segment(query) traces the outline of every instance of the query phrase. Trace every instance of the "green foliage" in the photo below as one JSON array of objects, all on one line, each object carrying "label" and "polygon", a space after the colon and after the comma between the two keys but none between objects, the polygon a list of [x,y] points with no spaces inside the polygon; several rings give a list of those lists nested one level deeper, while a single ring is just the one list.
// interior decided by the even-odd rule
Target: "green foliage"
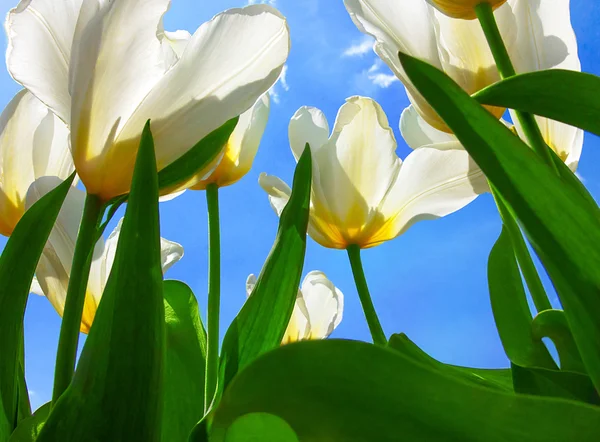
[{"label": "green foliage", "polygon": [[225,442],[299,442],[295,433],[285,421],[272,414],[264,413],[249,413],[237,419],[229,428],[225,436]]},{"label": "green foliage", "polygon": [[533,320],[527,300],[520,273],[507,230],[504,226],[502,231],[489,256],[488,269],[488,280],[491,304],[497,328],[505,351],[508,357],[513,363],[526,367],[540,367],[552,369],[557,369],[556,364],[541,339],[534,338],[531,326]]},{"label": "green foliage", "polygon": [[23,389],[25,384],[23,377],[24,372],[22,351],[23,341],[23,320],[27,299],[37,263],[75,175],[72,176],[39,200],[25,213],[15,228],[5,247],[0,259],[0,347],[2,351],[0,367],[0,412],[0,430],[4,422],[8,431],[0,431],[0,442],[4,442],[16,426],[20,416],[25,417],[20,411],[19,398],[27,394]]},{"label": "green foliage", "polygon": [[512,371],[514,384],[514,388],[517,393],[546,396],[576,400],[596,405],[600,405],[600,399],[589,377],[583,374],[566,371],[562,371],[539,368],[525,368],[512,363]]},{"label": "green foliage", "polygon": [[561,369],[582,373],[586,372],[578,350],[563,310],[547,310],[539,313],[533,320],[532,325],[532,331],[534,338],[540,340],[544,338],[550,338],[555,344],[560,360]]},{"label": "green foliage", "polygon": [[7,442],[35,442],[41,430],[47,419],[51,409],[51,403],[49,402],[40,407],[32,415],[21,421]]},{"label": "green foliage", "polygon": [[204,378],[206,351],[206,333],[200,317],[197,300],[189,287],[184,283],[177,281],[164,281],[165,322],[166,326],[166,354],[164,378],[164,401],[162,431],[162,442],[175,442],[186,441],[189,434],[193,427],[203,417],[204,397]]},{"label": "green foliage", "polygon": [[308,222],[312,169],[312,165],[310,149],[307,145],[298,162],[294,176],[292,195],[281,216],[276,240],[269,256],[266,261],[251,295],[228,329],[224,339],[221,361],[221,388],[225,388],[234,375],[260,355],[279,346],[282,340],[294,306],[301,277],[306,245],[306,234]]},{"label": "green foliage", "polygon": [[73,380],[70,386],[53,407],[52,411],[38,438],[38,442],[51,441],[67,442],[88,440],[107,441],[161,441],[161,417],[163,401],[163,375],[165,332],[158,210],[158,183],[153,141],[148,123],[143,132],[134,173],[130,197],[118,243],[115,261],[93,324],[86,342]]},{"label": "green foliage", "polygon": [[520,222],[554,283],[585,366],[597,389],[600,389],[600,299],[597,294],[600,288],[600,209],[590,207],[590,202],[567,181],[557,175],[524,143],[443,73],[421,61],[401,54],[400,58],[407,73],[417,88],[449,126],[489,179],[511,211]]},{"label": "green foliage", "polygon": [[397,351],[360,342],[330,340],[305,342],[285,346],[260,358],[240,373],[231,383],[215,413],[211,429],[211,442],[223,441],[228,428],[239,417],[251,412],[261,412],[273,414],[285,420],[302,441],[387,442],[402,440],[415,441],[548,442],[595,441],[600,430],[600,409],[579,402],[515,394],[481,386],[437,370]]},{"label": "green foliage", "polygon": [[600,135],[600,78],[594,75],[566,70],[553,69],[522,74],[505,79],[482,90],[475,94],[474,98],[482,104],[503,107],[527,112],[578,127],[593,133]]},{"label": "green foliage", "polygon": [[390,338],[388,346],[392,349],[401,353],[405,356],[434,370],[439,373],[455,377],[466,382],[495,389],[502,391],[513,392],[513,383],[511,369],[481,369],[457,366],[446,364],[436,360],[423,351],[404,334],[395,334]]}]

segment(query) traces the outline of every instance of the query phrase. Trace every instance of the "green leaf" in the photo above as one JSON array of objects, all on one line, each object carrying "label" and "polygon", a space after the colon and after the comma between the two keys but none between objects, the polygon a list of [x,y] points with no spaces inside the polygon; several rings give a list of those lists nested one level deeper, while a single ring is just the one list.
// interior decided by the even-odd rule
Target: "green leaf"
[{"label": "green leaf", "polygon": [[295,433],[285,421],[274,415],[266,413],[249,413],[237,419],[228,429],[225,438],[225,442],[299,442]]},{"label": "green leaf", "polygon": [[600,398],[597,393],[591,380],[588,376],[578,373],[566,371],[551,370],[540,368],[526,368],[513,364],[512,367],[514,386],[516,393],[562,398],[576,400],[596,405],[600,405]]},{"label": "green leaf", "polygon": [[596,442],[600,429],[600,408],[572,401],[507,393],[469,383],[441,373],[393,350],[355,341],[324,340],[303,342],[284,346],[263,356],[245,369],[232,381],[215,413],[211,428],[211,442],[222,442],[229,426],[239,417],[249,413],[271,413],[283,419],[294,429],[300,441],[388,442],[407,441],[468,442],[573,442]]},{"label": "green leaf", "polygon": [[600,77],[585,73],[554,69],[522,74],[505,79],[478,92],[473,97],[482,104],[490,105],[518,110],[545,117],[584,129],[600,136]]},{"label": "green leaf", "polygon": [[0,258],[0,360],[0,399],[2,403],[0,421],[4,420],[8,424],[9,432],[0,432],[0,442],[4,442],[17,424],[19,413],[19,396],[20,386],[24,385],[22,358],[23,321],[26,304],[31,284],[39,258],[46,243],[64,200],[75,176],[73,173],[69,178],[34,204],[22,217],[8,240]]},{"label": "green leaf", "polygon": [[502,231],[490,254],[488,264],[488,280],[491,303],[495,321],[504,349],[509,359],[514,363],[524,367],[540,367],[552,369],[558,368],[548,350],[542,341],[533,337],[531,326],[533,319],[527,300],[520,272],[506,227],[502,226]]},{"label": "green leaf", "polygon": [[586,374],[585,368],[569,327],[566,316],[562,310],[546,310],[537,314],[532,323],[532,332],[534,339],[541,340],[546,337],[551,339],[555,345],[559,356],[561,368],[563,370],[571,371]]},{"label": "green leaf", "polygon": [[513,392],[513,383],[510,369],[482,369],[458,366],[443,363],[433,358],[421,349],[404,334],[393,334],[389,341],[388,347],[403,354],[417,362],[425,365],[439,373],[458,378],[462,381],[472,383],[481,386],[509,392]]},{"label": "green leaf", "polygon": [[236,373],[260,355],[280,345],[291,316],[296,298],[302,272],[306,245],[306,234],[308,222],[312,169],[311,153],[308,144],[298,162],[294,177],[292,195],[281,215],[277,236],[270,254],[266,261],[252,293],[227,331],[224,339],[221,361],[221,392]]},{"label": "green leaf", "polygon": [[164,281],[165,318],[166,322],[166,355],[162,438],[162,442],[175,442],[186,441],[192,429],[203,416],[204,398],[204,379],[206,348],[206,333],[200,317],[197,301],[191,289],[184,283],[177,281]]},{"label": "green leaf", "polygon": [[51,409],[51,403],[49,402],[37,409],[33,415],[21,421],[9,439],[8,442],[35,442],[41,430],[47,419]]},{"label": "green leaf", "polygon": [[163,189],[176,186],[180,183],[188,179],[198,172],[206,167],[215,159],[216,159],[225,146],[237,124],[239,116],[229,120],[216,130],[210,133],[200,141],[192,148],[175,161],[164,168],[158,173],[159,189]]},{"label": "green leaf", "polygon": [[163,375],[165,330],[164,307],[160,251],[158,203],[158,184],[153,142],[148,123],[143,132],[133,176],[131,192],[118,244],[114,263],[90,332],[84,346],[73,381],[54,406],[50,415],[38,438],[38,442],[125,441],[157,442],[161,440],[161,416],[163,401]]},{"label": "green leaf", "polygon": [[586,198],[567,181],[557,176],[542,160],[539,156],[443,73],[431,66],[414,58],[401,54],[400,58],[409,78],[452,130],[500,194],[503,200],[518,218],[554,284],[564,309],[577,346],[596,389],[600,390],[600,297],[600,212],[597,206],[592,208]]}]

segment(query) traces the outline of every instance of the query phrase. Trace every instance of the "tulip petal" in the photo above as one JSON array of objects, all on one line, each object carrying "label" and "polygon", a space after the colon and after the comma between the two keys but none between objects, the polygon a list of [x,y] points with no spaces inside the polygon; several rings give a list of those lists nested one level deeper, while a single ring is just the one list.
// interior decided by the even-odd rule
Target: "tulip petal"
[{"label": "tulip petal", "polygon": [[480,194],[488,190],[487,179],[458,141],[432,146],[427,146],[416,149],[405,159],[396,182],[381,206],[380,211],[388,221],[371,239],[373,245],[393,238],[403,233],[417,221],[442,217],[461,209],[472,201]]},{"label": "tulip petal", "polygon": [[[266,5],[253,5],[242,9],[232,9],[220,14],[200,27],[192,37],[180,59],[164,76],[141,103],[118,137],[114,151],[119,153],[119,165],[113,165],[123,170],[131,170],[141,129],[148,119],[152,118],[152,130],[156,148],[157,164],[160,169],[177,159],[205,136],[230,119],[248,110],[278,79],[289,52],[290,45],[287,24],[283,16],[275,9]],[[108,186],[114,171],[106,178]]]},{"label": "tulip petal", "polygon": [[291,149],[294,156],[297,162],[303,152],[308,142],[313,154],[326,144],[329,138],[330,128],[326,117],[322,111],[316,108],[305,106],[296,111],[289,124],[288,132]]},{"label": "tulip petal", "polygon": [[405,82],[407,78],[401,65],[397,55],[400,51],[404,53],[418,57],[434,65],[439,67],[440,63],[433,24],[431,18],[432,10],[425,1],[405,0],[344,0],[345,5],[353,21],[360,31],[376,38],[375,51],[388,65],[397,76]]},{"label": "tulip petal", "polygon": [[278,216],[280,216],[291,195],[291,188],[279,178],[275,176],[266,174],[264,172],[259,175],[259,184],[267,193],[271,206]]},{"label": "tulip petal", "polygon": [[260,97],[254,106],[241,115],[235,128],[228,141],[218,165],[210,175],[193,186],[193,190],[204,190],[208,184],[215,183],[220,187],[231,185],[241,179],[251,168],[267,124],[270,110],[270,99],[268,93]]},{"label": "tulip petal", "polygon": [[454,135],[436,129],[428,123],[421,117],[413,106],[409,106],[402,112],[400,122],[400,131],[402,136],[410,148],[415,149],[427,145],[442,143],[453,141],[458,141]]},{"label": "tulip petal", "polygon": [[394,182],[402,163],[395,153],[396,143],[393,132],[389,126],[387,118],[380,106],[371,99],[359,97],[350,97],[340,109],[330,141],[314,154],[319,168],[315,171],[318,181],[314,180],[315,190],[313,204],[316,210],[320,201],[318,189],[320,189],[327,208],[334,222],[344,227],[344,235],[348,246],[366,225],[370,224],[378,215],[376,210]]},{"label": "tulip petal", "polygon": [[[432,12],[434,21],[436,25],[436,35],[442,69],[466,91],[471,94],[499,80],[500,78],[496,64],[480,24],[478,20],[461,20],[452,18],[433,8]],[[509,6],[504,4],[494,14],[499,27],[506,30],[512,30],[515,26],[515,19]],[[512,48],[514,40],[514,35],[506,31],[503,35],[507,47]]]},{"label": "tulip petal", "polygon": [[[517,0],[509,0],[517,22],[516,43],[510,52],[511,58],[517,72],[522,73],[550,69],[563,69],[581,71],[581,65],[578,54],[577,40],[571,22],[569,4],[569,0],[558,0],[551,2],[529,2]],[[536,117],[545,141],[574,172],[577,167],[582,150],[583,138],[583,130],[555,121],[540,117]],[[511,115],[519,134],[523,139],[524,135],[515,113],[511,110]]]},{"label": "tulip petal", "polygon": [[26,90],[21,90],[10,102],[0,116],[0,169],[2,173],[0,177],[0,233],[9,236],[25,210],[25,200],[27,191],[36,178],[43,176],[55,176],[64,180],[73,172],[74,168],[68,142],[69,132],[65,125],[40,101]]},{"label": "tulip petal", "polygon": [[71,100],[68,87],[69,83],[69,63],[76,24],[83,0],[21,0],[18,6],[8,13],[5,24],[8,40],[6,59],[8,69],[13,78],[33,93],[64,121],[68,123],[70,119]]},{"label": "tulip petal", "polygon": [[165,71],[172,67],[179,59],[182,55],[192,35],[187,30],[179,30],[172,32],[164,30],[164,25],[162,19],[158,27],[157,36],[161,43],[164,59]]},{"label": "tulip petal", "polygon": [[[119,160],[111,157],[118,154],[120,147],[112,145],[126,123],[144,98],[163,76],[165,71],[162,46],[157,36],[158,27],[169,4],[169,0],[121,0],[97,4],[93,1],[85,2],[76,31],[70,66],[72,106],[71,128],[73,152],[78,171],[89,192],[93,194],[101,194],[103,176],[117,182],[122,179]],[[126,177],[130,182],[133,166]],[[140,134],[145,121],[137,129]]]},{"label": "tulip petal", "polygon": [[[51,232],[47,243],[44,249],[36,270],[36,277],[43,293],[48,299],[58,313],[62,316],[64,309],[74,251],[85,200],[85,193],[73,186],[69,191],[60,211],[55,225]],[[27,206],[29,207],[63,181],[55,177],[41,177],[32,184],[27,193]],[[92,322],[99,298],[93,289],[94,283],[93,270],[90,274],[90,283],[87,290],[81,327],[81,331],[87,333]],[[104,242],[101,238],[94,248],[94,261],[103,254]]]},{"label": "tulip petal", "polygon": [[306,275],[301,288],[301,292],[308,314],[310,328],[307,339],[323,339],[329,336],[342,320],[344,299],[341,291],[335,287],[333,283],[327,278],[325,274],[319,271],[312,271]]}]

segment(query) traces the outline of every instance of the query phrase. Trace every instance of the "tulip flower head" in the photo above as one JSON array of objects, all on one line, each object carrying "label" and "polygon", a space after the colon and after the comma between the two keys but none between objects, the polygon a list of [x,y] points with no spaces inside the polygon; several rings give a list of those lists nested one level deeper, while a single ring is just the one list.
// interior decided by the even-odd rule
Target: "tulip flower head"
[{"label": "tulip flower head", "polygon": [[44,176],[57,177],[59,182],[67,178],[74,170],[73,160],[69,148],[69,130],[47,107],[28,91],[22,89],[10,102],[0,116],[0,234],[9,236],[24,213],[26,204],[26,194],[31,184],[37,179]]},{"label": "tulip flower head", "polygon": [[[315,340],[327,338],[340,323],[343,315],[344,298],[342,293],[321,271],[311,271],[306,275],[298,292],[292,315],[281,344],[286,344],[303,340]],[[253,274],[248,277],[246,285],[247,296],[250,296],[257,280]]]},{"label": "tulip flower head", "polygon": [[[54,227],[45,246],[36,270],[36,277],[32,285],[31,292],[39,295],[46,296],[61,317],[63,315],[74,252],[75,244],[84,207],[85,193],[72,186],[61,209]],[[87,334],[91,327],[114,261],[123,218],[116,227],[106,240],[100,238],[94,249],[81,324],[80,331]],[[171,266],[183,257],[183,247],[179,244],[161,238],[161,261],[163,273],[167,271]],[[34,182],[27,193],[27,205],[30,206],[61,182],[57,178],[44,177]]]},{"label": "tulip flower head", "polygon": [[[479,22],[475,20],[458,20],[440,12],[444,7],[457,6],[467,6],[471,8],[475,2],[470,0],[423,0],[343,0],[354,23],[360,31],[375,38],[374,50],[405,86],[411,103],[422,118],[437,130],[452,133],[446,124],[424,99],[408,78],[398,58],[398,53],[402,52],[425,61],[446,73],[468,93],[472,94],[500,80],[494,59]],[[495,17],[506,46],[517,73],[555,68],[580,70],[575,36],[570,21],[569,0],[543,1],[539,2],[510,0],[503,4],[499,1],[489,0],[493,6],[499,6],[495,12]],[[504,108],[486,107],[495,117],[500,118],[506,112]]]},{"label": "tulip flower head", "polygon": [[237,124],[227,143],[221,159],[216,167],[208,177],[204,178],[191,188],[195,190],[204,190],[208,184],[214,183],[221,187],[227,186],[236,183],[250,170],[256,154],[268,120],[270,105],[269,95],[265,94],[247,111],[241,115]]},{"label": "tulip flower head", "polygon": [[455,18],[471,20],[476,18],[475,7],[482,3],[489,3],[493,8],[497,8],[506,2],[508,0],[427,0],[430,4],[446,15]]},{"label": "tulip flower head", "polygon": [[[430,148],[426,146],[411,153],[404,162],[396,155],[396,141],[385,114],[378,103],[368,98],[350,97],[340,109],[331,136],[326,116],[316,108],[303,107],[296,112],[289,125],[289,138],[293,154],[297,161],[308,142],[313,158],[313,176],[308,234],[317,242],[327,248],[346,249],[352,244],[367,249],[399,236],[417,221],[442,217],[462,208],[487,189],[484,176],[457,141]],[[268,194],[272,206],[279,216],[291,195],[291,189],[279,178],[261,173],[259,183]]]},{"label": "tulip flower head", "polygon": [[[121,0],[117,1],[75,0],[60,2],[53,0],[24,0],[8,14],[6,25],[8,37],[7,65],[11,75],[51,108],[69,126],[72,152],[77,171],[88,192],[105,200],[128,193],[142,130],[147,120],[151,120],[158,170],[162,169],[178,159],[207,135],[251,107],[278,79],[288,55],[290,44],[286,20],[277,10],[267,5],[256,5],[225,11],[203,25],[191,36],[184,31],[172,33],[163,30],[162,18],[170,5],[170,0]],[[185,184],[190,187],[199,182],[206,172]]]}]

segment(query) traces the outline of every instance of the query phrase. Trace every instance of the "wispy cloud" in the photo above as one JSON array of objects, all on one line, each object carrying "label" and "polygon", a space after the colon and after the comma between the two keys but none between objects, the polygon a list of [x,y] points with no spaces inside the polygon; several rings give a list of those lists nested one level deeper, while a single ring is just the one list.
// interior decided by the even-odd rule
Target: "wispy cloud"
[{"label": "wispy cloud", "polygon": [[343,51],[343,56],[347,57],[351,57],[362,56],[370,52],[372,49],[374,41],[372,37],[368,36],[364,36],[361,40],[357,41]]},{"label": "wispy cloud", "polygon": [[387,88],[391,86],[394,82],[399,81],[397,77],[393,74],[389,74],[379,71],[383,66],[383,62],[379,59],[377,59],[372,66],[368,69],[366,73],[368,78],[373,84],[382,88]]},{"label": "wispy cloud", "polygon": [[287,81],[288,64],[283,66],[282,71],[278,80],[271,88],[269,92],[270,96],[272,100],[275,104],[280,104],[280,92],[282,89],[285,93],[291,89]]}]

